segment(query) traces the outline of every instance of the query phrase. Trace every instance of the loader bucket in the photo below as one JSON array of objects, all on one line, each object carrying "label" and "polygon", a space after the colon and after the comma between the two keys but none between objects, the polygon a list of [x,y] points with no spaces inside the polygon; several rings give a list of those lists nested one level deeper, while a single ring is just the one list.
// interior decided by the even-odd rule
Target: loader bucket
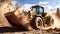
[{"label": "loader bucket", "polygon": [[18,28],[22,30],[29,30],[23,25],[22,25],[20,21],[22,19],[19,20],[16,15],[12,12],[7,12],[9,13],[4,14],[8,21],[13,27]]}]

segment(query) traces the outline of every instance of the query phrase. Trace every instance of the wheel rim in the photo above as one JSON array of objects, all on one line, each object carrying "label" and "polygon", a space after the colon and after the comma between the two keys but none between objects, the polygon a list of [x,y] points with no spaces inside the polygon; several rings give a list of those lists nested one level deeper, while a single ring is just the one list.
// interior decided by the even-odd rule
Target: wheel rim
[{"label": "wheel rim", "polygon": [[43,21],[42,18],[38,17],[36,19],[36,26],[39,30],[43,25]]}]

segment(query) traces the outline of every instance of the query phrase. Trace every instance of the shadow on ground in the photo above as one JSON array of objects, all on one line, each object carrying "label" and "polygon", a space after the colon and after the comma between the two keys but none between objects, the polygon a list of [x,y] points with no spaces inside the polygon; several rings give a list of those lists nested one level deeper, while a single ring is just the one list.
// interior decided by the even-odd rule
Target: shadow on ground
[{"label": "shadow on ground", "polygon": [[22,29],[18,28],[14,28],[8,27],[0,27],[0,33],[9,32],[18,32],[27,31],[26,29],[25,31],[22,27]]}]

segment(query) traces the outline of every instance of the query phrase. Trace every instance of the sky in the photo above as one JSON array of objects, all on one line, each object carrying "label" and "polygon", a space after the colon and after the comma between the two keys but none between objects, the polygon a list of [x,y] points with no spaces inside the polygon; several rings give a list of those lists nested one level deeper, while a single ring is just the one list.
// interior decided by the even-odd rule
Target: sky
[{"label": "sky", "polygon": [[55,10],[53,9],[58,8],[60,7],[60,0],[12,0],[12,2],[13,4],[18,3],[19,6],[21,6],[21,8],[27,11],[31,9],[29,8],[33,5],[38,5],[43,6],[45,11]]}]

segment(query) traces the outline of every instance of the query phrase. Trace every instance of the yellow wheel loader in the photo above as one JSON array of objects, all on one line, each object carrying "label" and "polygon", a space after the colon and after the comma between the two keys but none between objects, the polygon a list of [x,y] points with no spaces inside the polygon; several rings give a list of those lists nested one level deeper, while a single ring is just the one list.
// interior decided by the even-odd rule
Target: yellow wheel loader
[{"label": "yellow wheel loader", "polygon": [[44,12],[44,7],[37,5],[31,7],[31,11],[28,12],[31,23],[32,27],[35,29],[40,29],[42,27],[47,27],[51,26],[54,22],[54,21],[51,17],[50,15],[46,16],[48,14]]}]

